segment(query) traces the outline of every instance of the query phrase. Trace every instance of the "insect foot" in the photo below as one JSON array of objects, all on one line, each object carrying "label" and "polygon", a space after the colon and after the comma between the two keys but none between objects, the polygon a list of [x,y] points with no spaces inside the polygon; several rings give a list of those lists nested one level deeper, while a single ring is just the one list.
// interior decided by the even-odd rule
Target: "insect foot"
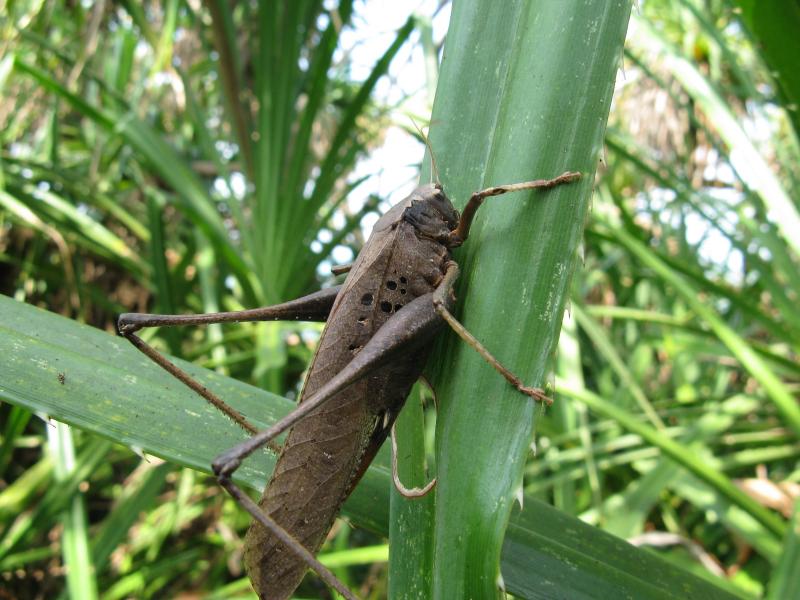
[{"label": "insect foot", "polygon": [[140,323],[151,316],[139,313],[124,313],[119,316],[117,320],[117,330],[119,334],[124,336],[135,332],[142,328],[144,324]]},{"label": "insect foot", "polygon": [[520,392],[529,396],[535,400],[535,401],[540,402],[548,406],[552,406],[553,402],[553,399],[546,395],[541,388],[537,388],[525,386],[520,384],[520,385],[515,386]]},{"label": "insect foot", "polygon": [[216,458],[212,463],[212,469],[215,475],[219,479],[229,479],[232,473],[236,471],[241,464],[241,460],[229,452],[226,452]]}]

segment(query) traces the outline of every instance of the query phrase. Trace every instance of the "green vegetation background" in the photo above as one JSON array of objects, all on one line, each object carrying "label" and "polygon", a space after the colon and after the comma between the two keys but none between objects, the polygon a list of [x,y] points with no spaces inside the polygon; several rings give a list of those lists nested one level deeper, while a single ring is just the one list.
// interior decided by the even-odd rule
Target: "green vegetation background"
[{"label": "green vegetation background", "polygon": [[[527,409],[451,337],[439,346],[431,375],[441,403],[438,421],[412,396],[401,439],[403,476],[423,481],[435,471],[441,480],[436,494],[410,507],[391,497],[386,454],[381,455],[343,512],[356,529],[340,521],[321,555],[351,587],[367,598],[488,596],[504,588],[520,597],[676,596],[798,598],[800,474],[798,208],[800,82],[796,78],[800,13],[795,3],[710,0],[642,1],[633,7],[623,55],[628,2],[583,3],[511,2],[503,12],[490,2],[456,2],[442,72],[428,68],[428,103],[437,89],[430,136],[445,187],[459,206],[476,187],[579,169],[588,175],[582,185],[541,198],[497,200],[481,211],[474,237],[461,254],[460,314],[486,345],[531,383],[553,383],[556,401],[552,410]],[[238,3],[169,0],[145,3],[12,3],[0,25],[0,292],[0,427],[0,585],[17,597],[246,596],[251,593],[241,570],[240,538],[249,521],[203,471],[217,452],[242,438],[238,430],[109,334],[119,311],[206,312],[275,303],[325,285],[333,247],[363,244],[359,222],[383,200],[371,197],[357,213],[344,200],[362,182],[352,177],[354,165],[380,143],[388,127],[429,119],[418,100],[387,106],[372,95],[393,62],[415,45],[434,66],[437,54],[429,18],[417,15],[389,37],[368,78],[354,80],[348,54],[337,51],[342,30],[358,19],[359,2]],[[289,410],[313,347],[318,326],[284,323],[151,332],[151,342],[195,364],[194,371],[263,425]],[[273,460],[265,453],[241,470],[242,481],[258,488]],[[479,33],[482,44],[476,59],[465,42]],[[310,578],[299,593],[321,595]],[[615,66],[620,63],[606,130]]]}]

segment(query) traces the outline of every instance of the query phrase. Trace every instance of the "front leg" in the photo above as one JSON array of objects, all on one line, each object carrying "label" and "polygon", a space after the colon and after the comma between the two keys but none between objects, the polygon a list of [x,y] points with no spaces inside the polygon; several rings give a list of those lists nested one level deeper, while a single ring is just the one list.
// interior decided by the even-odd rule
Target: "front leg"
[{"label": "front leg", "polygon": [[520,378],[498,361],[453,315],[449,309],[453,299],[453,287],[459,273],[458,265],[451,261],[447,266],[444,278],[433,294],[433,301],[436,313],[471,347],[478,352],[485,361],[489,364],[520,392],[549,406],[554,402],[539,388],[525,386]]}]

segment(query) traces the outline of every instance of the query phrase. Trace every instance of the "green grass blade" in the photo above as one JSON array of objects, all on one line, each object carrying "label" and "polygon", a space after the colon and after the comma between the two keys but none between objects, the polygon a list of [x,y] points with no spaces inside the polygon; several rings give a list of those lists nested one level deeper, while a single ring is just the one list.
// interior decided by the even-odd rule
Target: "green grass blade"
[{"label": "green grass blade", "polygon": [[783,550],[780,561],[772,575],[772,580],[769,587],[767,596],[768,600],[784,600],[800,598],[800,559],[800,498],[795,501],[794,511],[783,545]]},{"label": "green grass blade", "polygon": [[155,60],[151,69],[151,76],[159,72],[169,70],[171,66],[173,56],[173,41],[175,32],[178,8],[179,4],[178,0],[167,0],[164,4],[164,12],[159,41],[155,48],[156,52]]},{"label": "green grass blade", "polygon": [[229,3],[222,0],[212,0],[205,3],[211,15],[211,24],[215,47],[219,55],[219,66],[217,70],[221,77],[223,83],[222,88],[225,99],[225,106],[228,112],[244,162],[246,172],[251,181],[254,180],[253,167],[252,144],[250,133],[252,129],[251,118],[242,99],[242,60],[239,52],[232,14],[233,7]]},{"label": "green grass blade", "polygon": [[76,467],[60,485],[49,488],[34,510],[19,514],[12,524],[4,531],[0,540],[0,559],[5,558],[23,540],[33,531],[52,521],[62,511],[66,508],[82,482],[88,477],[105,457],[110,448],[110,442],[103,440],[93,440],[80,454],[76,462]]},{"label": "green grass blade", "polygon": [[711,122],[717,133],[728,147],[730,160],[739,175],[751,188],[759,193],[762,202],[773,216],[773,221],[782,233],[785,243],[794,250],[795,254],[800,255],[800,240],[796,234],[800,229],[800,213],[782,184],[753,143],[726,102],[692,63],[672,49],[648,23],[641,19],[636,22],[646,34],[646,39],[641,42],[650,46],[660,54],[665,68],[673,74]]},{"label": "green grass blade", "polygon": [[787,113],[793,124],[796,138],[800,140],[800,112],[797,108],[800,104],[800,73],[797,68],[796,60],[800,53],[800,39],[797,34],[800,29],[800,7],[797,3],[776,1],[762,2],[755,0],[733,0],[740,9],[740,19],[753,37],[763,59],[767,64],[778,85],[783,107],[788,109]]},{"label": "green grass blade", "polygon": [[[600,511],[602,507],[602,487],[598,464],[598,457],[593,447],[588,410],[585,406],[575,403],[556,403],[552,409],[552,420],[557,422],[563,432],[569,433],[576,431],[580,446],[583,452],[583,465],[591,494],[593,506]],[[570,311],[564,318],[558,345],[557,374],[561,377],[583,385],[584,377],[582,362],[582,351],[579,341],[577,324]],[[576,487],[570,483],[570,485],[554,487],[554,506],[574,516],[577,511]],[[537,461],[533,464],[538,467],[545,467],[545,461]]]},{"label": "green grass blade", "polygon": [[658,429],[664,429],[664,423],[655,411],[650,401],[630,370],[625,364],[623,359],[615,349],[613,344],[598,323],[586,313],[581,305],[574,302],[571,307],[571,311],[580,327],[589,337],[599,352],[611,366],[621,381],[621,388],[627,390],[627,394],[633,396],[642,412],[646,415],[651,424]]},{"label": "green grass blade", "polygon": [[[654,510],[665,489],[671,489],[673,482],[684,478],[685,471],[672,460],[662,457],[657,463],[648,465],[641,478],[634,480],[618,494],[611,495],[606,499],[604,529],[625,539],[641,534],[647,522],[647,516]],[[707,407],[701,416],[674,439],[688,450],[689,454],[699,457],[722,473],[724,471],[708,445],[734,426],[736,422],[747,417],[757,409],[757,401],[752,398],[733,397],[717,405]],[[754,522],[754,527],[742,536],[750,542],[750,531],[756,535],[772,537],[761,525]],[[732,512],[730,503],[726,503],[728,510],[718,512],[721,521],[725,522]],[[733,482],[728,478],[729,487],[733,487]],[[695,496],[688,496],[690,503]],[[717,495],[717,490],[712,490]]]},{"label": "green grass blade", "polygon": [[258,286],[246,262],[238,253],[231,243],[221,218],[202,183],[178,153],[156,131],[130,113],[119,117],[114,126],[114,131],[121,135],[170,186],[182,201],[181,206],[188,213],[192,220],[213,242],[217,251],[237,276],[249,299],[253,299],[257,297],[254,291]]},{"label": "green grass blade", "polygon": [[[15,443],[24,430],[31,417],[31,413],[21,408],[14,406],[8,415],[2,431],[2,443],[0,443],[0,478],[2,478],[8,466]],[[0,504],[0,520],[3,513],[2,504]]]},{"label": "green grass blade", "polygon": [[[63,562],[66,569],[67,588],[70,597],[91,600],[98,597],[97,584],[94,575],[95,570],[89,550],[88,531],[88,518],[83,494],[75,489],[60,517],[63,528],[62,537],[62,546]],[[70,427],[62,423],[54,423],[52,427],[47,429],[50,449],[53,459],[56,483],[59,487],[67,481],[75,468],[75,452]]]},{"label": "green grass blade", "polygon": [[231,243],[221,218],[202,183],[183,158],[155,131],[146,123],[137,118],[133,113],[117,114],[99,109],[71,92],[46,73],[17,59],[15,68],[33,77],[42,87],[65,100],[76,110],[99,125],[119,135],[138,152],[141,158],[168,183],[182,202],[182,207],[197,225],[213,242],[217,251],[235,273],[249,300],[257,297],[258,282],[251,274],[247,264]]},{"label": "green grass blade", "polygon": [[[781,322],[778,322],[763,310],[756,301],[741,294],[728,283],[708,279],[694,257],[690,262],[675,260],[663,255],[663,260],[667,261],[675,269],[690,277],[707,290],[726,297],[740,310],[746,313],[749,318],[758,322],[775,337],[781,339],[785,338],[796,345],[800,339],[800,328],[797,317],[792,312],[780,314]],[[678,177],[668,166],[643,159],[643,149],[631,144],[627,144],[614,132],[606,136],[606,144],[616,155],[632,163],[641,174],[653,179],[664,188],[674,189],[679,199],[697,206],[710,206],[715,201],[707,195],[692,189],[690,182]],[[800,291],[800,287],[794,281],[796,275],[794,267],[777,269],[784,263],[792,264],[788,255],[784,261],[779,259],[790,252],[782,242],[777,231],[770,235],[762,231],[764,223],[755,221],[746,215],[750,206],[745,206],[744,210],[739,209],[739,217],[743,225],[747,227],[760,244],[764,244],[773,254],[771,269],[764,272],[764,277],[771,279],[779,277],[780,286]],[[769,228],[768,232],[773,232],[773,228]]]},{"label": "green grass blade", "polygon": [[148,44],[154,48],[157,46],[157,39],[145,12],[145,7],[138,2],[127,0],[121,0],[120,4],[122,5],[138,28]]},{"label": "green grass blade", "polygon": [[388,558],[388,546],[384,545],[377,545],[350,549],[322,554],[319,558],[324,565],[332,569],[355,565],[367,565],[374,563],[387,562]]},{"label": "green grass blade", "polygon": [[[51,237],[59,248],[68,251],[60,231],[70,231],[79,244],[93,249],[100,255],[110,259],[117,259],[127,268],[136,273],[147,273],[147,265],[125,242],[92,217],[82,212],[66,200],[51,192],[39,191],[30,185],[18,190],[11,188],[15,195],[0,190],[0,205],[6,208],[27,224]],[[45,218],[41,219],[33,213],[32,206],[42,211]],[[58,223],[60,232],[46,223],[54,221]]]},{"label": "green grass blade", "polygon": [[82,98],[70,92],[64,87],[46,73],[20,59],[15,57],[14,69],[31,76],[46,90],[52,93],[56,96],[64,99],[76,110],[90,119],[94,122],[104,127],[109,128],[113,126],[113,120],[111,116],[96,108]]},{"label": "green grass blade", "polygon": [[[289,239],[296,240],[303,238],[316,219],[319,212],[334,194],[335,185],[340,179],[342,174],[352,168],[359,153],[363,148],[356,134],[358,130],[357,119],[364,113],[376,84],[386,74],[393,59],[408,39],[414,29],[414,17],[410,17],[397,32],[395,38],[385,52],[381,55],[367,78],[360,86],[353,99],[349,102],[339,123],[325,158],[320,166],[320,173],[314,183],[314,188],[309,200],[302,203],[303,213],[291,223]],[[293,243],[279,259],[286,264],[280,267],[281,285],[295,294],[304,291],[291,287],[292,282],[297,280],[296,265],[303,264],[302,257],[297,256],[299,252],[304,250],[301,244]],[[326,258],[319,254],[319,259]]]},{"label": "green grass blade", "polygon": [[566,382],[558,380],[557,385],[560,393],[584,403],[592,410],[613,419],[627,429],[639,435],[649,443],[656,446],[669,457],[715,489],[718,493],[724,496],[753,516],[774,535],[781,536],[785,534],[786,527],[780,519],[734,485],[729,479],[707,464],[697,456],[686,452],[684,446],[639,421],[633,416],[597,395],[584,388],[578,388]]},{"label": "green grass blade", "polygon": [[[19,477],[5,488],[0,495],[0,521],[5,522],[11,519],[26,508],[34,497],[40,496],[51,482],[53,469],[52,461],[49,456],[45,456],[30,467]],[[20,406],[15,406],[14,408],[28,415],[32,414]],[[1,565],[0,570],[5,568]]]},{"label": "green grass blade", "polygon": [[731,502],[719,494],[709,493],[709,486],[698,478],[684,472],[683,476],[671,480],[671,487],[678,496],[685,499],[701,511],[708,511],[721,516],[720,522],[734,534],[739,536],[760,553],[768,563],[775,564],[782,553],[781,538],[777,537],[753,517],[750,513]]},{"label": "green grass blade", "polygon": [[290,167],[285,186],[288,193],[293,193],[300,197],[310,169],[309,151],[313,125],[325,103],[326,89],[329,85],[328,72],[331,67],[334,53],[338,45],[341,29],[338,21],[348,23],[351,17],[353,0],[342,0],[337,7],[338,19],[329,18],[328,25],[322,34],[308,70],[309,85],[306,105],[302,110],[292,155],[289,163]]},{"label": "green grass blade", "polygon": [[762,386],[785,420],[787,425],[800,435],[800,408],[788,387],[779,379],[765,362],[736,331],[727,324],[698,294],[697,290],[656,256],[653,252],[640,241],[621,228],[614,231],[614,237],[643,264],[649,267],[674,288],[702,320],[707,323],[721,341]]},{"label": "green grass blade", "polygon": [[735,595],[666,562],[650,552],[641,551],[634,555],[629,552],[632,547],[629,543],[566,515],[547,504],[526,498],[526,509],[520,514],[515,511],[510,520],[502,555],[503,574],[508,591],[520,598],[548,600],[554,598],[566,598],[578,600],[595,600],[599,598],[669,599],[680,598],[732,599]]},{"label": "green grass blade", "polygon": [[154,466],[142,461],[142,465],[127,481],[128,485],[122,490],[122,496],[116,504],[110,514],[103,521],[99,529],[94,535],[91,546],[92,558],[98,571],[104,567],[116,547],[125,540],[131,527],[143,511],[150,510],[158,505],[157,497],[163,490],[167,476],[174,468],[168,463],[162,463]]},{"label": "green grass blade", "polygon": [[320,168],[321,172],[314,189],[311,199],[311,205],[317,208],[321,207],[329,196],[334,184],[339,176],[340,164],[347,151],[354,143],[352,136],[356,123],[356,119],[362,112],[371,95],[376,84],[386,73],[393,59],[414,29],[415,22],[412,15],[397,32],[396,36],[392,43],[376,63],[371,72],[348,107],[340,122],[326,158]]}]

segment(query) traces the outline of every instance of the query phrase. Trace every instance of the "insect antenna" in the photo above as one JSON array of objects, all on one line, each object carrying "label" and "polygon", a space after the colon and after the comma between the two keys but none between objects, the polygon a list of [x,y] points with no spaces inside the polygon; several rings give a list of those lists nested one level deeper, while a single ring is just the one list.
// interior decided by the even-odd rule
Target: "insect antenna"
[{"label": "insect antenna", "polygon": [[[435,175],[436,183],[441,185],[441,183],[434,153],[428,137],[423,131],[412,117],[409,117],[411,120],[414,126],[420,135],[429,153],[431,162],[431,176]],[[429,182],[433,184],[433,181]]]}]

